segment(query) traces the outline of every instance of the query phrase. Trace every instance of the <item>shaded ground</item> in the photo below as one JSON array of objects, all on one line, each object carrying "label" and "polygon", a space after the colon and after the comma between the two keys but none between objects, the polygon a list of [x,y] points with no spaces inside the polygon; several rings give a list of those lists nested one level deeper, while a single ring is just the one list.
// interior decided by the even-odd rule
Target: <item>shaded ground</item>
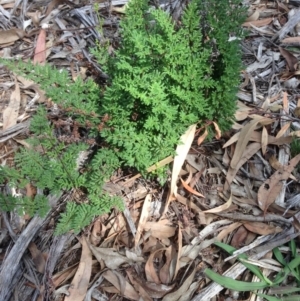
[{"label": "shaded ground", "polygon": [[[213,244],[216,240],[225,242],[248,253],[255,260],[270,256],[270,250],[277,246],[281,246],[299,234],[298,217],[299,191],[297,164],[300,158],[295,152],[293,162],[290,147],[293,135],[297,138],[299,127],[299,99],[298,61],[300,40],[298,34],[300,11],[296,9],[298,1],[282,2],[249,1],[249,21],[243,25],[249,29],[249,35],[242,43],[245,68],[242,73],[242,81],[238,95],[238,109],[235,123],[230,133],[225,133],[221,139],[208,143],[200,143],[202,132],[190,131],[195,138],[192,145],[186,144],[187,155],[183,150],[174,162],[168,183],[177,183],[178,189],[176,198],[168,198],[173,192],[174,185],[165,185],[162,189],[155,183],[134,175],[116,176],[105,188],[113,193],[121,189],[127,206],[124,213],[114,211],[98,218],[78,237],[68,234],[58,237],[53,237],[53,229],[58,216],[66,201],[76,198],[76,190],[51,200],[55,209],[44,219],[2,213],[0,240],[1,251],[0,290],[0,300],[84,300],[134,300],[229,300],[233,298],[246,301],[252,295],[248,293],[235,294],[210,281],[203,272],[206,267],[231,277],[252,281],[242,264],[224,260],[228,256]],[[92,3],[78,4],[67,1],[20,3],[0,1],[0,22],[2,29],[0,35],[1,57],[19,57],[40,62],[47,61],[60,68],[67,68],[73,78],[91,76],[101,82],[106,78],[89,52],[89,48],[95,46],[95,40],[110,39],[113,48],[118,44],[117,26],[122,14],[121,5],[127,1],[100,2],[99,16],[104,20],[103,27],[104,37],[95,30],[96,20]],[[39,103],[52,103],[41,94],[38,86],[29,86],[6,69],[1,68],[1,92],[0,109],[1,115],[0,150],[1,164],[11,164],[13,159],[12,153],[26,143],[24,139],[28,136],[28,121]],[[171,11],[176,18],[181,9],[174,1]],[[10,99],[18,93],[18,105]],[[46,57],[42,55],[45,41],[47,50]],[[43,24],[51,24],[50,28],[42,30]],[[16,90],[16,81],[19,85],[21,91]],[[8,107],[9,118],[4,117]]]}]

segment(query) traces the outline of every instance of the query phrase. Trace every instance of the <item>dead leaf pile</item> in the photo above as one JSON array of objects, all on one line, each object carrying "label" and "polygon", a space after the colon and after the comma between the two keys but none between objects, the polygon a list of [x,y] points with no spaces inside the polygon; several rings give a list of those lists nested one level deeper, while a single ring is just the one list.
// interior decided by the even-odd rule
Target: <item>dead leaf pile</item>
[{"label": "dead leaf pile", "polygon": [[[292,157],[290,149],[292,141],[300,137],[299,44],[300,10],[294,7],[292,1],[249,1],[249,16],[243,25],[250,33],[242,43],[243,57],[245,68],[241,73],[242,82],[237,96],[238,100],[234,123],[230,132],[221,134],[217,120],[211,120],[198,129],[196,123],[188,128],[176,150],[176,156],[167,158],[150,167],[148,171],[171,164],[169,184],[162,188],[142,178],[140,174],[122,178],[117,176],[103,188],[112,194],[121,192],[126,206],[124,213],[115,211],[95,219],[79,238],[70,233],[55,239],[53,235],[53,218],[28,246],[28,256],[24,256],[24,271],[20,272],[18,299],[25,300],[30,295],[39,295],[38,300],[70,300],[74,301],[113,300],[176,301],[225,300],[233,297],[230,291],[221,291],[222,287],[210,282],[204,277],[203,270],[207,267],[233,278],[244,277],[245,267],[235,261],[238,254],[246,253],[252,256],[249,262],[256,262],[261,258],[270,256],[269,251],[297,237],[299,233],[299,215],[296,210],[300,208],[299,187],[299,153]],[[4,1],[1,5],[7,20],[0,31],[0,57],[10,58],[16,53],[23,59],[29,59],[38,64],[51,63],[56,66],[67,66],[73,79],[86,76],[86,69],[95,77],[102,73],[87,53],[95,40],[105,43],[105,38],[95,29],[96,23],[90,5],[77,6],[75,2],[53,0],[44,7],[42,13],[38,0],[26,8],[13,1]],[[1,79],[1,111],[0,154],[3,166],[11,159],[10,154],[21,144],[26,145],[22,137],[15,137],[29,127],[27,121],[38,104],[51,104],[38,85],[22,77],[7,72]],[[104,25],[106,37],[115,39],[116,15],[124,12],[126,1],[112,0],[110,6],[103,2],[97,4],[105,17]],[[16,233],[21,231],[27,219],[10,221],[3,215],[5,227],[1,229],[0,244],[17,239]],[[227,259],[213,243],[222,241],[238,249]],[[215,132],[215,139],[209,142],[205,140],[210,130]],[[278,269],[272,261],[270,265],[261,265],[262,269]],[[24,21],[21,28],[14,21],[17,16]],[[55,126],[62,126],[63,120],[54,120]],[[28,196],[34,193],[30,187],[26,187]],[[9,244],[4,249],[9,252]]]}]

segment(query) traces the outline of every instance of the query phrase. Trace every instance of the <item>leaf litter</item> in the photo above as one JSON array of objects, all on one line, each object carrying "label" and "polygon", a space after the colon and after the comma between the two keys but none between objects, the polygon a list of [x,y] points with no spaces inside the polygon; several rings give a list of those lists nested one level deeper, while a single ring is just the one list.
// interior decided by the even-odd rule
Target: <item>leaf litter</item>
[{"label": "leaf litter", "polygon": [[[178,146],[176,158],[170,157],[151,167],[150,171],[173,161],[173,169],[170,174],[170,188],[161,189],[137,175],[119,182],[123,190],[127,213],[114,212],[96,219],[84,233],[77,245],[74,234],[62,239],[61,244],[67,251],[54,261],[53,253],[59,245],[59,239],[53,237],[51,222],[28,247],[34,267],[26,265],[27,275],[37,270],[36,280],[30,279],[18,291],[19,299],[24,300],[24,296],[32,294],[37,289],[47,294],[47,289],[59,300],[104,300],[120,298],[124,300],[220,300],[233,296],[231,291],[223,291],[221,286],[208,280],[202,273],[207,267],[233,278],[244,277],[245,267],[240,263],[232,261],[238,253],[226,258],[213,243],[220,241],[233,245],[241,253],[249,253],[248,262],[260,264],[263,269],[277,268],[275,262],[264,263],[269,251],[289,241],[299,233],[299,215],[296,211],[300,206],[298,177],[299,155],[291,157],[290,142],[300,137],[298,75],[299,44],[298,27],[300,16],[292,1],[271,2],[249,1],[249,19],[242,25],[249,30],[249,36],[242,43],[245,70],[241,73],[242,81],[238,95],[238,103],[235,122],[230,133],[220,133],[217,122],[211,123],[216,140],[209,142],[203,142],[208,132],[206,127],[196,131],[196,126],[192,125],[183,137],[183,144]],[[58,11],[73,12],[73,3],[68,1],[52,1],[46,8],[44,17],[36,13],[35,4],[27,11],[21,12],[12,1],[2,4],[7,15],[12,15],[16,12],[27,14],[29,22],[18,28],[12,23],[0,32],[1,56],[10,57],[12,53],[22,53],[24,58],[28,55],[19,45],[31,44],[34,50],[34,61],[38,63],[50,61],[57,66],[63,65],[70,69],[73,77],[77,76],[66,57],[76,60],[82,57],[81,48],[88,47],[80,30],[75,40],[64,24],[71,19],[63,20]],[[8,162],[14,159],[9,152],[22,144],[19,135],[26,133],[26,125],[20,130],[14,127],[25,123],[35,109],[36,102],[52,105],[37,85],[22,78],[6,74],[1,79],[2,137],[8,137],[0,148],[0,156]],[[91,21],[90,6],[82,6],[76,10],[77,21],[84,25],[87,20]],[[123,13],[125,1],[112,1],[112,11]],[[61,29],[54,34],[41,26],[53,22]],[[91,28],[85,32],[98,40],[102,38]],[[31,23],[36,25],[38,31],[24,32]],[[112,182],[108,189],[118,191],[120,187]],[[17,223],[12,225],[18,232],[23,230]],[[100,8],[105,12],[105,3],[99,3]],[[107,14],[106,21],[114,21]],[[7,234],[0,242],[10,238]],[[252,295],[253,301],[258,296]]]}]

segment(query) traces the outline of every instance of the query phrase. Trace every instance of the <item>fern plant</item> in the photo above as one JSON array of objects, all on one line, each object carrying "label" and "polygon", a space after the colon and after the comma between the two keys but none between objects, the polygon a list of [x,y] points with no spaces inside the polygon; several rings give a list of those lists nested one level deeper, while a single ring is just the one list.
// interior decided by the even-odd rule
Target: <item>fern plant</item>
[{"label": "fern plant", "polygon": [[[20,190],[29,183],[47,193],[55,193],[62,190],[77,189],[86,195],[86,202],[77,203],[69,201],[56,229],[56,233],[60,234],[71,229],[78,232],[89,223],[94,216],[109,211],[114,205],[121,209],[123,205],[121,198],[108,195],[103,190],[103,185],[117,168],[124,166],[134,167],[141,172],[165,157],[174,153],[175,146],[180,142],[179,138],[189,125],[213,120],[217,122],[223,131],[230,128],[235,110],[235,95],[238,87],[241,64],[239,42],[242,33],[239,27],[245,16],[244,9],[239,6],[239,0],[192,0],[185,9],[180,22],[175,23],[169,14],[160,9],[149,8],[147,0],[131,0],[120,25],[121,45],[111,57],[101,42],[92,52],[109,76],[109,83],[100,89],[93,80],[71,82],[66,71],[57,70],[48,65],[42,66],[21,62],[1,61],[13,71],[30,79],[37,83],[65,114],[87,129],[93,137],[100,135],[103,144],[83,170],[78,169],[76,161],[80,152],[84,151],[89,147],[84,143],[66,143],[58,140],[47,118],[46,110],[39,109],[31,124],[32,139],[30,141],[31,148],[16,153],[14,168],[0,167],[0,180]],[[6,194],[0,194],[0,209],[9,211],[17,208],[20,212],[45,213],[47,209],[46,197],[38,195],[33,198],[21,198]],[[235,33],[236,40],[229,40],[230,33]]]},{"label": "fern plant", "polygon": [[241,33],[239,27],[245,15],[238,5],[239,1],[215,0],[209,1],[209,5],[204,6],[204,1],[192,1],[187,7],[183,14],[179,29],[169,15],[161,9],[149,9],[146,0],[131,0],[125,16],[121,23],[121,46],[110,60],[108,72],[111,79],[111,84],[106,90],[101,108],[102,113],[106,113],[111,117],[108,122],[108,126],[101,134],[109,144],[117,148],[119,155],[127,165],[133,166],[142,171],[151,165],[174,152],[174,147],[179,141],[180,136],[190,124],[214,120],[218,122],[222,130],[229,129],[232,123],[234,113],[236,108],[235,101],[241,65],[240,52],[238,40],[229,41],[229,32],[235,32],[238,37]]},{"label": "fern plant", "polygon": [[[61,191],[65,191],[73,189],[84,190],[87,197],[88,203],[83,203],[79,204],[72,202],[67,204],[66,211],[62,216],[56,228],[55,234],[61,234],[71,230],[78,232],[84,227],[88,225],[95,216],[108,212],[111,208],[115,206],[122,210],[123,206],[121,198],[117,197],[112,197],[102,191],[102,187],[105,181],[109,179],[115,168],[119,167],[119,161],[116,155],[112,151],[104,149],[94,157],[86,168],[90,172],[81,173],[77,165],[77,160],[79,153],[87,150],[88,145],[83,143],[78,143],[68,144],[64,142],[59,142],[55,136],[52,128],[47,120],[47,114],[44,108],[40,107],[31,121],[30,131],[32,132],[32,137],[28,141],[31,146],[31,149],[23,149],[16,153],[15,158],[15,166],[12,168],[6,166],[0,167],[0,179],[4,184],[6,181],[9,186],[19,191],[23,189],[29,184],[48,193],[55,194]],[[38,194],[31,197],[26,197],[14,196],[2,193],[0,196],[0,209],[7,211],[17,210],[20,213],[45,215],[49,209],[46,196]]]}]

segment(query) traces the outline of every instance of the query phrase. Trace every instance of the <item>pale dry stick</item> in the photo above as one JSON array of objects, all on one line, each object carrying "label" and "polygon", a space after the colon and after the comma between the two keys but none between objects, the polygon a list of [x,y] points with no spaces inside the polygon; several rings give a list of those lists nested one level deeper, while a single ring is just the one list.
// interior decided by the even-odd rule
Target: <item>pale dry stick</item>
[{"label": "pale dry stick", "polygon": [[[33,238],[43,225],[44,222],[47,218],[48,214],[45,218],[41,218],[37,216],[33,217],[30,221],[27,226],[19,236],[16,241],[15,244],[5,259],[1,266],[0,275],[0,300],[9,300],[10,295],[12,292],[12,285],[13,279],[19,268],[20,261],[24,254],[29,244]],[[51,205],[55,204],[58,200],[60,196],[51,196],[48,198]]]},{"label": "pale dry stick", "polygon": [[194,245],[198,244],[202,241],[209,235],[213,234],[222,226],[232,223],[232,221],[230,220],[220,220],[222,221],[218,221],[211,223],[205,227],[202,231],[199,232],[198,236],[197,236],[192,240],[191,244]]},{"label": "pale dry stick", "polygon": [[257,222],[279,222],[283,223],[288,226],[291,225],[292,221],[291,219],[287,219],[281,216],[274,214],[267,214],[264,216],[259,216],[247,215],[239,213],[224,213],[221,212],[217,213],[213,213],[222,217],[223,217],[236,220],[250,221]]},{"label": "pale dry stick", "polygon": [[0,143],[3,142],[4,142],[24,132],[28,131],[30,125],[30,121],[28,119],[27,121],[20,123],[17,124],[3,131],[0,131]]},{"label": "pale dry stick", "polygon": [[[281,146],[279,150],[278,161],[284,166],[288,165],[289,160],[290,156],[290,149],[286,144]],[[286,186],[287,180],[283,181],[283,185],[280,193],[277,197],[275,201],[276,204],[282,207],[285,207],[285,195],[287,184]],[[289,103],[287,99],[287,95],[284,91],[286,98],[287,102],[285,108],[285,104],[283,105],[283,109],[281,113],[284,115],[288,115],[289,109]],[[279,121],[282,129],[287,122],[288,121],[283,120]],[[290,129],[286,129],[288,130],[284,133],[283,137],[287,137],[290,132]]]},{"label": "pale dry stick", "polygon": [[274,41],[278,39],[279,37],[279,40],[282,40],[289,32],[293,30],[296,25],[300,22],[300,10],[298,9],[299,10],[295,10],[295,13],[281,29],[281,30],[276,33],[272,38],[271,40]]},{"label": "pale dry stick", "polygon": [[238,256],[239,255],[244,253],[256,247],[264,242],[268,241],[273,235],[264,235],[266,236],[261,236],[256,239],[255,241],[248,245],[242,248],[235,251],[232,256],[227,257],[224,261],[228,261]]},{"label": "pale dry stick", "polygon": [[44,290],[40,292],[43,297],[43,300],[50,300],[51,296],[51,290],[53,285],[52,280],[53,273],[55,269],[56,265],[58,261],[61,257],[64,250],[67,245],[74,239],[75,235],[71,233],[68,233],[63,235],[57,236],[55,236],[51,244],[51,247],[47,258],[44,275],[42,281]]}]

